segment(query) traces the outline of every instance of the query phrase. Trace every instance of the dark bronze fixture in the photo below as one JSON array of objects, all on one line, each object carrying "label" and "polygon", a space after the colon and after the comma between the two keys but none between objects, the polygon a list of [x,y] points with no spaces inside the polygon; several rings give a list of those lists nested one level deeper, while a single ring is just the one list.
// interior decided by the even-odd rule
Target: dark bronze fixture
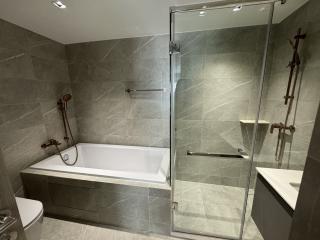
[{"label": "dark bronze fixture", "polygon": [[291,88],[292,80],[294,73],[295,69],[297,68],[296,76],[299,69],[299,67],[301,63],[299,53],[298,53],[300,41],[302,38],[302,40],[306,38],[306,34],[301,34],[301,28],[299,28],[297,34],[294,38],[295,39],[295,43],[293,43],[290,39],[289,42],[292,47],[294,51],[292,58],[293,59],[289,62],[288,67],[290,67],[290,71],[287,89],[286,91],[286,95],[284,97],[285,101],[285,105],[287,105],[289,99],[293,99],[294,97],[294,93],[296,80],[294,83],[294,85],[291,94],[290,93]]},{"label": "dark bronze fixture", "polygon": [[68,146],[70,137],[69,139],[68,133],[67,124],[65,120],[66,119],[65,114],[67,109],[68,103],[68,101],[70,101],[72,97],[72,95],[70,94],[66,94],[62,96],[63,97],[59,99],[57,103],[61,112],[63,121],[64,129],[65,134],[64,139],[67,143]]},{"label": "dark bronze fixture", "polygon": [[281,167],[282,163],[282,157],[285,145],[286,135],[286,131],[289,130],[292,136],[296,129],[293,124],[288,126],[289,117],[292,109],[293,103],[295,96],[295,92],[299,74],[300,70],[301,61],[299,53],[299,48],[300,40],[306,39],[306,34],[301,34],[302,30],[303,29],[299,28],[295,37],[294,38],[294,42],[290,40],[288,41],[293,49],[293,54],[292,59],[289,63],[287,67],[290,67],[290,71],[286,94],[284,97],[286,106],[289,103],[284,123],[280,122],[281,123],[273,123],[271,126],[270,133],[272,134],[275,128],[278,129],[278,135],[275,155],[275,159],[278,163],[278,167]]},{"label": "dark bronze fixture", "polygon": [[[72,146],[74,146],[76,151],[76,157],[74,162],[73,163],[69,163],[64,160],[58,147],[57,145],[56,147],[61,159],[66,165],[71,166],[75,165],[78,159],[78,149],[75,142],[71,129],[67,114],[68,102],[72,99],[72,95],[70,94],[65,94],[58,100],[57,104],[61,112],[64,128],[64,130],[65,134],[64,139],[69,147],[70,146],[69,141],[71,137],[72,142]],[[70,133],[70,137],[69,139],[68,132]]]},{"label": "dark bronze fixture", "polygon": [[48,147],[53,146],[55,147],[61,159],[66,165],[71,166],[75,165],[78,159],[78,149],[74,139],[72,133],[67,113],[68,101],[70,101],[73,95],[69,94],[65,94],[59,99],[57,103],[58,107],[61,112],[64,128],[64,132],[65,134],[64,139],[66,142],[68,146],[70,146],[69,141],[70,139],[68,135],[68,131],[69,131],[72,142],[72,146],[74,146],[76,151],[76,156],[74,162],[72,163],[66,162],[68,161],[64,159],[58,146],[62,144],[61,143],[54,139],[50,139],[47,143],[42,144],[40,147],[44,149]]},{"label": "dark bronze fixture", "polygon": [[56,146],[61,145],[61,143],[54,139],[49,139],[47,143],[43,143],[41,146],[41,148],[46,149],[48,147],[52,146]]},{"label": "dark bronze fixture", "polygon": [[295,127],[293,125],[287,126],[286,126],[281,122],[279,123],[275,123],[271,125],[270,131],[271,135],[274,131],[274,129],[280,129],[283,130],[281,129],[289,130],[292,134],[295,130]]}]

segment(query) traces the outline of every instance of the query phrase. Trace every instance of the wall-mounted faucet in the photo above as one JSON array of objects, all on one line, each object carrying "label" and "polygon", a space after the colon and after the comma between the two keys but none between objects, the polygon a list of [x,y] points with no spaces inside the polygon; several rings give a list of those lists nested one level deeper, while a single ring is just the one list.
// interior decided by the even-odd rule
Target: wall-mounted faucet
[{"label": "wall-mounted faucet", "polygon": [[282,164],[283,153],[285,146],[286,131],[289,130],[292,135],[296,130],[294,123],[290,125],[288,124],[293,105],[293,102],[295,98],[296,84],[297,84],[300,71],[301,60],[299,54],[299,45],[302,40],[306,38],[306,34],[301,34],[302,30],[303,29],[299,28],[294,38],[294,41],[289,40],[290,45],[293,49],[293,54],[292,59],[287,66],[290,67],[290,72],[289,77],[288,84],[285,97],[285,105],[289,104],[288,105],[287,111],[284,123],[280,122],[281,123],[275,123],[271,125],[270,133],[272,134],[275,128],[279,129],[278,130],[278,135],[277,142],[276,146],[275,159],[278,163],[278,167],[280,168]]},{"label": "wall-mounted faucet", "polygon": [[41,145],[41,148],[46,149],[48,147],[52,146],[56,146],[61,145],[61,143],[54,139],[49,139],[48,142]]},{"label": "wall-mounted faucet", "polygon": [[295,129],[295,127],[293,125],[287,126],[281,122],[279,123],[273,123],[271,126],[270,131],[271,135],[274,131],[274,129],[279,129],[280,131],[283,130],[288,130],[292,133],[294,133]]}]

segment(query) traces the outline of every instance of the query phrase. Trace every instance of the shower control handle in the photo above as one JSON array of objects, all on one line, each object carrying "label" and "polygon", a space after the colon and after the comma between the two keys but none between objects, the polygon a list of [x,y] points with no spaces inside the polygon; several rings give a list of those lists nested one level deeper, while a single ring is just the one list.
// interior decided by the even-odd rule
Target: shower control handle
[{"label": "shower control handle", "polygon": [[45,149],[46,148],[50,146],[56,146],[61,145],[61,143],[54,139],[49,139],[48,142],[41,145],[41,148]]}]

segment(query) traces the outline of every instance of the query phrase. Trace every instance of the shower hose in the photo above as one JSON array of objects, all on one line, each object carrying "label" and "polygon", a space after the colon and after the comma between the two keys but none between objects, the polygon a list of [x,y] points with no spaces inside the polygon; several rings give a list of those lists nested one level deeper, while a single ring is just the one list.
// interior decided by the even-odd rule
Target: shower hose
[{"label": "shower hose", "polygon": [[64,107],[62,111],[63,122],[64,120],[66,124],[70,134],[72,142],[72,146],[75,147],[76,153],[76,157],[74,162],[72,163],[67,162],[68,158],[67,160],[64,159],[58,146],[59,145],[55,145],[56,148],[62,161],[68,166],[73,166],[77,163],[78,159],[78,149],[76,144],[75,143],[73,135],[71,129],[67,114],[67,113]]}]

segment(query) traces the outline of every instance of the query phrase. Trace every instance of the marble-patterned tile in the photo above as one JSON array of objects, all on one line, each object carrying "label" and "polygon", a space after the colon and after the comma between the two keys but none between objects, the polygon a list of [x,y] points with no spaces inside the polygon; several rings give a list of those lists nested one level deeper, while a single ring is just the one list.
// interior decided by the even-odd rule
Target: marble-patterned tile
[{"label": "marble-patterned tile", "polygon": [[160,119],[165,117],[164,114],[162,106],[162,102],[157,100],[139,99],[132,99],[130,102],[130,108],[128,116],[129,119]]},{"label": "marble-patterned tile", "polygon": [[242,52],[256,52],[256,45],[258,45],[259,35],[262,27],[254,27],[245,27],[221,29],[216,30],[212,31],[207,31],[207,46],[206,46],[208,54],[227,53]]},{"label": "marble-patterned tile", "polygon": [[9,49],[4,47],[0,47],[0,61],[1,63],[12,60],[16,58],[17,58],[21,57],[25,55],[25,52],[21,49]]},{"label": "marble-patterned tile", "polygon": [[82,210],[87,211],[96,211],[97,207],[95,195],[95,190],[91,188],[72,186],[63,184],[59,184],[50,182],[48,186],[52,201],[53,205],[64,207]]},{"label": "marble-patterned tile", "polygon": [[205,56],[200,54],[196,55],[188,55],[182,56],[180,61],[181,61],[180,65],[181,71],[180,75],[181,79],[202,79],[205,77],[204,72],[204,66]]},{"label": "marble-patterned tile", "polygon": [[[29,54],[32,56],[50,60],[55,60],[59,61],[66,62],[66,57],[65,46],[62,44],[52,41],[48,39],[45,39],[39,42],[30,43],[30,47]],[[34,40],[34,36],[32,39]]]},{"label": "marble-patterned tile", "polygon": [[4,60],[0,62],[0,67],[1,79],[12,78],[17,78],[34,79],[34,75],[33,71],[32,62],[30,57],[24,54],[20,54],[16,56],[15,57]]},{"label": "marble-patterned tile", "polygon": [[254,73],[255,68],[254,67],[258,56],[254,53],[235,53],[215,54],[211,54],[206,56],[205,67],[205,78],[211,79],[212,78],[237,78],[241,77],[245,78],[252,77]]},{"label": "marble-patterned tile", "polygon": [[26,50],[27,48],[27,30],[24,29],[1,19],[0,24],[0,45],[3,47],[13,49],[19,49]]},{"label": "marble-patterned tile", "polygon": [[96,62],[103,61],[104,58],[107,57],[110,52],[118,42],[117,40],[111,40],[109,41],[102,41],[83,43],[71,44],[66,46],[66,50],[68,59],[68,61],[72,63],[78,61],[79,59],[86,62]]},{"label": "marble-patterned tile", "polygon": [[156,119],[131,119],[133,120],[128,120],[128,135],[131,136],[142,136],[159,137],[163,136],[165,130],[164,127],[166,127],[165,121],[164,120]]},{"label": "marble-patterned tile", "polygon": [[17,190],[21,185],[20,170],[25,168],[36,161],[43,159],[46,155],[44,151],[40,147],[41,143],[47,139],[45,128],[43,125],[38,125],[31,127],[27,128],[18,130],[12,130],[2,135],[6,141],[2,147],[2,152],[6,165],[14,190]]},{"label": "marble-patterned tile", "polygon": [[[26,104],[4,105],[0,106],[0,130],[1,134],[5,135],[8,129],[14,130],[27,128],[38,125],[43,123],[43,119],[40,106],[38,103],[32,103],[30,104]],[[3,147],[7,140],[5,141],[3,140],[1,145]]]},{"label": "marble-patterned tile", "polygon": [[217,100],[213,100],[209,100],[204,102],[203,111],[203,119],[208,120],[230,121],[239,121],[242,119],[246,119],[248,101],[244,100],[230,99],[226,101],[221,101],[221,98],[217,103]]},{"label": "marble-patterned tile", "polygon": [[134,55],[135,58],[140,59],[144,59],[161,58],[168,59],[169,57],[169,43],[168,45],[169,39],[169,35],[159,35],[153,37],[140,47],[139,51]]},{"label": "marble-patterned tile", "polygon": [[[200,183],[176,180],[175,184],[174,201],[179,202],[174,213],[174,229],[209,235],[229,237],[238,237],[240,233],[240,225],[241,221],[244,195],[244,188],[223,186],[221,185]],[[259,232],[253,222],[248,223],[246,226],[246,236],[249,239],[261,239]],[[248,214],[251,210],[253,192],[251,191],[249,196],[248,205]],[[190,199],[185,195],[181,197],[182,192],[187,192],[189,192]],[[251,219],[247,213],[248,221]]]},{"label": "marble-patterned tile", "polygon": [[44,218],[44,220],[42,232],[42,240],[51,240],[68,239],[72,240],[81,239],[85,232],[85,225],[80,224],[76,223],[68,222],[60,220],[57,220],[49,218]]},{"label": "marble-patterned tile", "polygon": [[68,70],[68,66],[66,62],[60,62],[49,60],[41,59],[36,57],[32,57],[32,62],[35,78],[40,81],[57,82],[70,82]]},{"label": "marble-patterned tile", "polygon": [[53,240],[58,239],[65,240],[74,239],[69,237],[74,235],[75,239],[86,240],[86,239],[95,240],[102,240],[106,239],[115,240],[175,240],[179,239],[168,236],[155,235],[147,234],[140,234],[134,233],[96,226],[94,226],[66,221],[50,218],[45,217],[44,220],[42,236],[41,240]]},{"label": "marble-patterned tile", "polygon": [[177,33],[176,36],[176,41],[180,44],[181,48],[180,51],[182,58],[183,56],[194,55],[201,55],[205,54],[206,49],[207,37],[207,32],[205,31],[199,31],[197,32],[193,32]]}]

